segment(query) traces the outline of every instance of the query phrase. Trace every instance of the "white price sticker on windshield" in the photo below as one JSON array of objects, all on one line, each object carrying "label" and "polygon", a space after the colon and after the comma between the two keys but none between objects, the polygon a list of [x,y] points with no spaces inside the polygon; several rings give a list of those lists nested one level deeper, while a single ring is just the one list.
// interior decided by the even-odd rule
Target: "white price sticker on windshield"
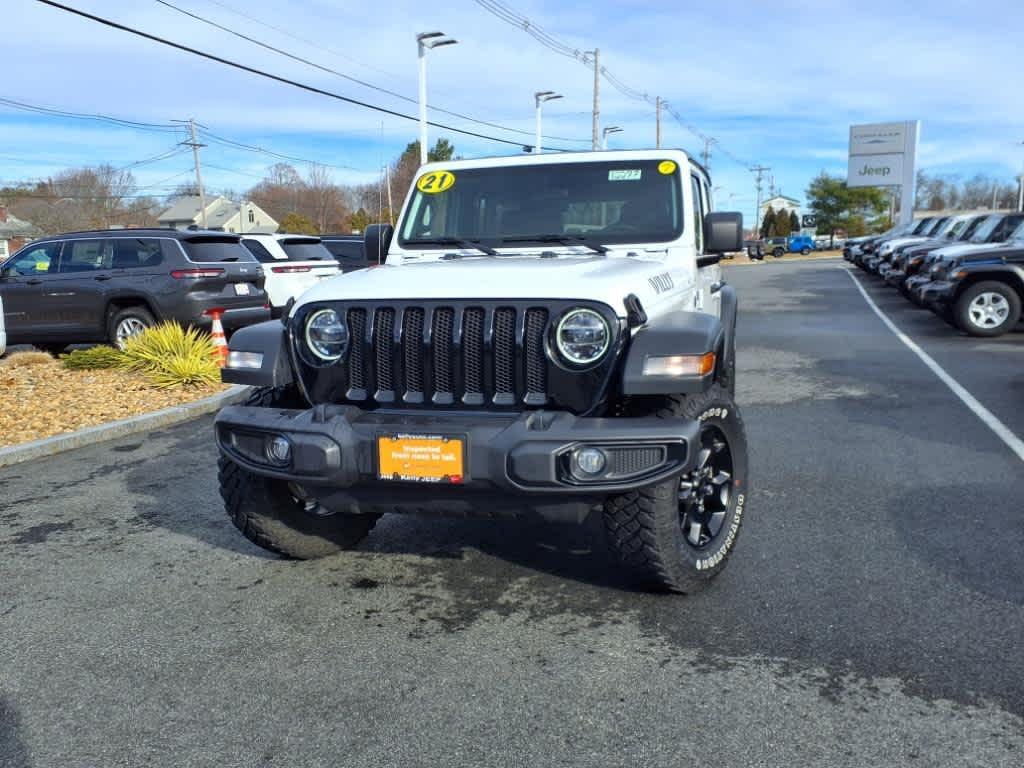
[{"label": "white price sticker on windshield", "polygon": [[641,169],[624,169],[620,170],[610,170],[608,174],[608,181],[632,181],[641,180],[642,176],[642,172]]}]

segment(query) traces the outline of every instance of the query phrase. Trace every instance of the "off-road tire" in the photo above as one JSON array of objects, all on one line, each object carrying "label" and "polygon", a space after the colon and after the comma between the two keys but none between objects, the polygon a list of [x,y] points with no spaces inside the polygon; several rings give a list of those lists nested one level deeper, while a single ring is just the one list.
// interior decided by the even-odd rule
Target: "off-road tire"
[{"label": "off-road tire", "polygon": [[[1000,281],[983,281],[971,285],[962,291],[952,312],[954,325],[971,336],[984,337],[996,337],[1014,329],[1021,318],[1022,306],[1021,298],[1012,286]],[[1005,321],[995,326],[985,327],[975,324],[970,315],[971,303],[982,294],[994,294],[1000,296],[1009,307]]]},{"label": "off-road tire", "polygon": [[[247,539],[266,550],[294,559],[315,559],[355,548],[370,532],[380,516],[369,514],[352,515],[342,514],[321,515],[306,510],[304,501],[297,498],[287,482],[263,477],[249,472],[222,455],[218,462],[218,475],[220,490],[229,519]],[[297,394],[290,390],[262,388],[253,391],[244,404],[251,407],[302,407]]]},{"label": "off-road tire", "polygon": [[810,254],[810,249],[807,247],[803,247],[800,251],[801,255],[806,256]]},{"label": "off-road tire", "polygon": [[680,477],[676,477],[642,489],[612,496],[605,501],[603,517],[609,546],[630,570],[640,585],[646,588],[684,593],[692,593],[702,588],[723,570],[735,546],[744,514],[747,488],[747,450],[744,426],[736,405],[728,393],[716,385],[705,393],[688,397],[679,395],[632,399],[623,405],[623,414],[629,416],[653,416],[664,419],[700,419],[703,429],[716,427],[729,443],[733,466],[730,496],[725,517],[719,533],[703,547],[694,547],[684,534],[681,524],[679,502]]}]

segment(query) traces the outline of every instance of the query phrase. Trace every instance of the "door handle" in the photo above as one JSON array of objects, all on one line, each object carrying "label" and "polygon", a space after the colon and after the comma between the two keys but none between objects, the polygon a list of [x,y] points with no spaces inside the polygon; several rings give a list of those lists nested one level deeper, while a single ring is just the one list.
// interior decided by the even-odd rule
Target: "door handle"
[{"label": "door handle", "polygon": [[94,277],[94,280],[99,281],[106,281],[111,279],[113,277],[110,275],[100,275]]},{"label": "door handle", "polygon": [[713,294],[718,293],[724,286],[726,282],[723,281],[713,283],[710,287],[710,293]]},{"label": "door handle", "polygon": [[37,285],[42,284],[43,281],[40,279],[30,279],[26,280],[26,285]]}]

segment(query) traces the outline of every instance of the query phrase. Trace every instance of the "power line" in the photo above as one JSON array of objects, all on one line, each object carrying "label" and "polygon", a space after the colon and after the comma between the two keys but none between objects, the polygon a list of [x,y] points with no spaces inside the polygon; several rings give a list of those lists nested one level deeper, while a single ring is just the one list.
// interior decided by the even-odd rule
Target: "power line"
[{"label": "power line", "polygon": [[[561,55],[574,59],[589,68],[594,67],[594,52],[581,50],[561,41],[541,28],[531,20],[498,0],[474,0],[478,5],[504,21],[524,31],[550,50]],[[657,108],[658,103],[675,119],[680,126],[704,142],[715,141],[720,153],[749,170],[751,164],[739,158],[724,148],[716,140],[685,121],[679,113],[665,101],[651,96],[646,92],[631,87],[609,71],[607,67],[599,66],[601,76],[618,91],[629,98],[647,103]]]},{"label": "power line", "polygon": [[[299,163],[320,165],[330,168],[363,172],[365,169],[342,165],[338,165],[276,152],[261,146],[249,144],[215,134],[197,124],[202,135],[208,139],[226,146],[262,154],[282,160]],[[33,112],[40,111],[53,116],[95,119],[106,121],[115,121],[128,127],[139,127],[155,124],[126,120],[103,114],[83,115],[59,109],[39,106],[0,98],[0,102],[18,105],[17,108]],[[37,161],[0,155],[0,158],[17,162],[30,163]],[[156,157],[126,165],[123,170],[138,164],[151,162],[163,158]],[[182,129],[178,126],[172,124],[168,126],[177,131]]]},{"label": "power line", "polygon": [[[38,2],[98,23],[108,27],[129,33],[233,68],[312,93],[410,121],[418,121],[417,117],[339,94],[278,75],[166,39],[88,12],[50,0],[35,0]],[[451,126],[433,121],[428,121],[429,126],[498,143],[522,147],[522,143]],[[562,152],[568,150],[552,148]]]},{"label": "power line", "polygon": [[271,157],[292,162],[315,165],[344,170],[360,171],[365,170],[349,166],[337,165],[276,152],[257,145],[252,145],[223,137],[213,133],[207,129],[200,129],[200,135],[216,143],[235,148],[258,153]]},{"label": "power line", "polygon": [[36,105],[5,98],[0,98],[0,104],[25,111],[53,116],[100,121],[119,125],[125,127],[146,130],[166,132],[180,132],[179,127],[172,124],[160,124],[136,121],[119,118],[110,115],[79,113]]},{"label": "power line", "polygon": [[[180,7],[166,0],[154,0],[159,4],[189,17],[270,51],[324,72],[409,103],[417,103],[416,99],[341,72],[257,39],[220,24],[201,15]],[[500,130],[533,137],[532,132],[505,126],[428,104],[429,109],[469,122]],[[548,136],[547,139],[585,143],[586,140],[555,136]]]}]

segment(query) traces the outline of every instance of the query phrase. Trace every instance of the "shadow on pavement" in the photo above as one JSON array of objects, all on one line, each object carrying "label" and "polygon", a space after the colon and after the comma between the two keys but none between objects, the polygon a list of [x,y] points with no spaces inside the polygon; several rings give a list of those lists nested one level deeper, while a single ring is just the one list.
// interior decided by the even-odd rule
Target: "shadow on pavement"
[{"label": "shadow on pavement", "polygon": [[19,714],[9,699],[0,694],[0,764],[6,768],[26,768],[30,766],[28,751],[21,738],[21,723]]}]

